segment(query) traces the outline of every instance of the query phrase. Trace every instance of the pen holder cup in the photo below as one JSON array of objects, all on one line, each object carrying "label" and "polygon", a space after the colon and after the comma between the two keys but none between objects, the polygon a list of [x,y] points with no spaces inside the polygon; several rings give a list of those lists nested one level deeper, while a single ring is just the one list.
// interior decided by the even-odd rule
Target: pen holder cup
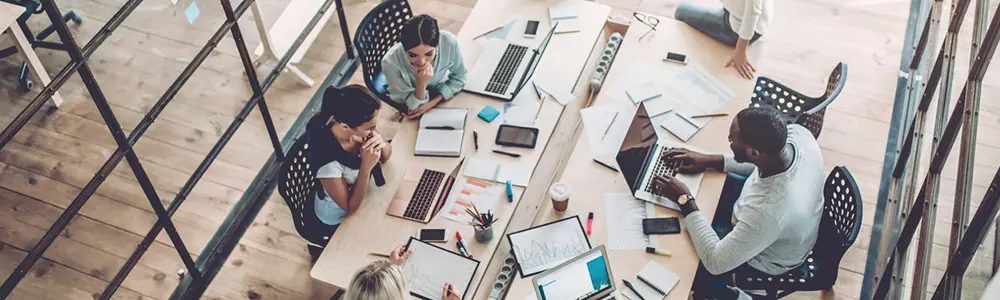
[{"label": "pen holder cup", "polygon": [[476,241],[480,243],[487,243],[494,238],[494,232],[492,226],[489,226],[485,228],[478,227],[474,227],[474,236]]}]

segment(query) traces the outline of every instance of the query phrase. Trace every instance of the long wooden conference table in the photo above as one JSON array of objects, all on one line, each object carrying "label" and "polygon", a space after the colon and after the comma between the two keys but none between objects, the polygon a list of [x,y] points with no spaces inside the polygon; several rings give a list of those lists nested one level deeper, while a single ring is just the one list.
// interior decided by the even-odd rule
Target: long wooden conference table
[{"label": "long wooden conference table", "polygon": [[[531,168],[552,163],[538,161],[544,156],[551,159],[554,151],[572,150],[560,181],[569,185],[573,194],[567,212],[553,212],[546,193],[551,178],[533,178],[527,189],[514,187],[514,202],[499,201],[493,212],[498,216],[495,239],[486,244],[474,242],[472,226],[437,217],[425,224],[389,216],[385,212],[405,170],[412,167],[432,169],[448,173],[458,164],[459,158],[422,157],[413,155],[417,126],[416,121],[404,121],[395,136],[393,157],[383,167],[387,181],[386,186],[369,188],[361,208],[354,214],[345,219],[312,269],[311,276],[315,279],[342,289],[347,287],[354,271],[380,258],[369,256],[369,252],[385,253],[403,244],[421,228],[444,228],[462,233],[473,257],[481,262],[464,299],[487,299],[501,264],[509,249],[504,234],[579,214],[584,221],[588,212],[595,212],[594,233],[589,238],[593,246],[606,243],[605,226],[601,217],[604,207],[603,194],[629,191],[621,176],[591,162],[594,155],[585,136],[567,145],[550,139],[558,122],[578,122],[580,108],[588,99],[586,84],[578,84],[593,73],[595,47],[602,47],[606,40],[605,25],[611,9],[606,5],[583,1],[575,1],[581,31],[554,35],[535,77],[544,76],[548,82],[574,88],[575,100],[565,107],[548,97],[536,122],[539,132],[538,145],[533,149],[503,149],[521,154],[520,159],[490,153],[499,120],[487,124],[474,115],[487,104],[502,109],[503,101],[462,92],[444,106],[469,108],[463,152],[466,159],[473,156]],[[684,24],[662,16],[656,16],[661,20],[655,31],[638,40],[649,28],[634,20],[615,59],[601,92],[593,105],[615,104],[636,109],[625,94],[617,95],[623,86],[633,85],[639,80],[664,80],[684,66],[661,61],[667,51],[688,54],[690,62],[701,66],[736,93],[736,97],[719,111],[730,113],[730,117],[715,118],[687,143],[693,147],[710,152],[728,153],[727,134],[731,116],[747,105],[753,81],[742,79],[734,70],[723,68],[732,49],[712,40]],[[548,8],[564,0],[480,0],[470,14],[466,24],[458,35],[467,67],[472,68],[483,48],[475,38],[514,19],[540,20],[543,28],[549,28]],[[641,251],[609,251],[613,272],[617,278],[632,278],[647,261],[652,260],[660,263],[682,278],[669,295],[668,299],[686,299],[699,261],[686,231],[681,234],[660,236],[660,246],[674,252],[671,258],[646,254]],[[699,206],[708,216],[714,214],[716,202],[724,180],[723,174],[707,173],[698,192]],[[505,298],[519,300],[534,292],[530,278],[516,278]],[[507,36],[508,40],[537,44],[541,39],[523,40],[516,25]],[[532,90],[518,95],[514,102],[539,101]],[[759,43],[751,48],[751,61],[756,62],[762,51]],[[478,131],[480,150],[476,153],[471,136],[472,129]],[[676,212],[657,207],[656,216],[678,216]],[[550,173],[536,168],[533,174]],[[669,140],[673,137],[665,133],[659,137]],[[451,244],[441,246],[458,252]],[[570,126],[579,132],[584,126]]]}]

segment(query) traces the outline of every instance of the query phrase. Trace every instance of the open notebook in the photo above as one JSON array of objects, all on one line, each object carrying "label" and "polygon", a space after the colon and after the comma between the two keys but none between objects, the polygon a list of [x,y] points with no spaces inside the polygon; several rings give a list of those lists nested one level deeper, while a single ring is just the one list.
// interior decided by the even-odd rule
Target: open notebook
[{"label": "open notebook", "polygon": [[465,130],[465,124],[468,112],[467,108],[434,108],[422,116],[420,121],[414,150],[414,154],[420,156],[438,156],[457,157],[461,154]]}]

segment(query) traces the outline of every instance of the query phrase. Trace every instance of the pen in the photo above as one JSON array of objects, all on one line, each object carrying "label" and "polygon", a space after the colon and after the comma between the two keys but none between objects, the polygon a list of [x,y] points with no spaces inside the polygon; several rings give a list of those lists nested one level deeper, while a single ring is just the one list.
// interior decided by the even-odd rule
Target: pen
[{"label": "pen", "polygon": [[436,130],[454,130],[455,128],[451,126],[428,126],[430,127],[425,127],[425,129]]},{"label": "pen", "polygon": [[587,227],[587,234],[588,236],[592,234],[592,228],[594,216],[594,212],[590,212],[588,216]]},{"label": "pen", "polygon": [[532,82],[534,83],[532,83],[535,90],[536,94],[539,99],[542,99],[543,95],[542,92],[536,83]]},{"label": "pen", "polygon": [[478,132],[474,130],[473,131],[474,143],[475,149],[478,153],[479,146],[478,148]]},{"label": "pen", "polygon": [[655,254],[669,257],[672,255],[671,251],[663,249],[659,249],[652,247],[646,247],[646,252],[651,254]]},{"label": "pen", "polygon": [[630,282],[624,279],[622,279],[622,280],[626,286],[628,288],[639,297],[640,300],[646,300],[635,288]]},{"label": "pen", "polygon": [[538,116],[539,116],[542,109],[544,102],[545,98],[544,96],[540,98],[542,99],[540,100],[538,109],[534,118],[535,121],[537,121]]},{"label": "pen", "polygon": [[385,258],[389,258],[391,256],[384,254],[379,253],[371,252],[367,255],[373,256]]},{"label": "pen", "polygon": [[616,112],[611,121],[611,123],[610,121],[606,130],[602,136],[602,140],[606,137],[618,115],[618,112]]},{"label": "pen", "polygon": [[506,187],[507,195],[509,202],[513,202],[513,194],[512,185],[509,179],[506,182]]},{"label": "pen", "polygon": [[726,113],[716,113],[712,114],[705,114],[692,116],[691,118],[695,118],[712,117],[720,117],[727,116],[730,114]]},{"label": "pen", "polygon": [[469,253],[461,234],[459,231],[456,231],[457,243],[458,246],[460,251],[464,253],[462,254],[466,256],[469,258],[473,258],[473,256]]},{"label": "pen", "polygon": [[620,171],[615,167],[609,164],[603,162],[595,158],[593,161],[603,166],[616,172]]},{"label": "pen", "polygon": [[512,157],[517,158],[521,156],[520,154],[503,151],[494,149],[493,152],[496,153],[506,155]]}]

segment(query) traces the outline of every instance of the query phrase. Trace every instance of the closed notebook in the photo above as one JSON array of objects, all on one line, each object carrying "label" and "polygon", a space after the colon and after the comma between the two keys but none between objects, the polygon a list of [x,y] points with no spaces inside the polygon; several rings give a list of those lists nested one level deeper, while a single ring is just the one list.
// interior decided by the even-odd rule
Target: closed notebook
[{"label": "closed notebook", "polygon": [[658,263],[653,261],[649,261],[636,277],[634,284],[636,290],[641,294],[643,298],[648,300],[657,299],[663,299],[679,281],[679,277]]},{"label": "closed notebook", "polygon": [[464,108],[434,108],[422,116],[420,121],[414,150],[414,154],[420,156],[436,156],[457,157],[461,154],[464,136],[465,126],[468,110]]}]

